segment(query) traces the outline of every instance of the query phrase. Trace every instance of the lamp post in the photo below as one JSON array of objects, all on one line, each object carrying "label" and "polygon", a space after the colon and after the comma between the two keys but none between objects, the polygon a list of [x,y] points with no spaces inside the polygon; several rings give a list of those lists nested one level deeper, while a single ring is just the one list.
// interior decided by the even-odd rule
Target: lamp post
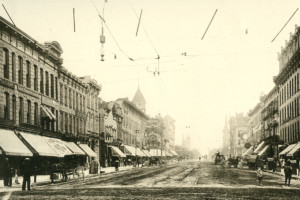
[{"label": "lamp post", "polygon": [[137,143],[136,145],[137,141],[137,136],[139,132],[139,130],[135,130],[135,135],[136,133],[135,140],[135,150],[136,162],[137,164]]}]

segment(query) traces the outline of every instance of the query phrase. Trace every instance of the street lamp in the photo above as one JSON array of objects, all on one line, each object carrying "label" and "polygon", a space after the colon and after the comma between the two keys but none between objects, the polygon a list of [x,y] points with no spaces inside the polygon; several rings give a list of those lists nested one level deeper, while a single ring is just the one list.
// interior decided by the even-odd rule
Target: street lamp
[{"label": "street lamp", "polygon": [[137,141],[137,135],[139,132],[139,130],[135,130],[136,137],[135,138],[135,150],[136,162],[137,164],[137,143],[136,145]]}]

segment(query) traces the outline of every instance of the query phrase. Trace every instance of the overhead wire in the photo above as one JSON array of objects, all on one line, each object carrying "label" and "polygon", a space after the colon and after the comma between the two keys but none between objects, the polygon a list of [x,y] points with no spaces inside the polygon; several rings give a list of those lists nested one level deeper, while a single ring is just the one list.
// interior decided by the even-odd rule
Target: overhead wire
[{"label": "overhead wire", "polygon": [[103,17],[101,16],[96,6],[92,0],[90,0],[94,6],[94,8],[95,8],[97,12],[99,17],[103,23],[110,34],[111,36],[118,48],[129,60],[134,61],[134,59],[132,58],[123,50],[118,42],[110,29],[107,24]]}]

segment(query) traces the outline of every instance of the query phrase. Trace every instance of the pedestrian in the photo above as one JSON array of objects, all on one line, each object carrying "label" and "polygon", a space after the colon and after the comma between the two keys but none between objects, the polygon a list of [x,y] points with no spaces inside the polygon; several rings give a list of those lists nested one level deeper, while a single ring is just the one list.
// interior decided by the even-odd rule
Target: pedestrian
[{"label": "pedestrian", "polygon": [[284,169],[285,177],[285,185],[289,184],[287,185],[290,186],[290,182],[292,175],[292,168],[290,160],[288,160],[285,165]]},{"label": "pedestrian", "polygon": [[258,167],[257,170],[257,177],[259,184],[259,186],[262,186],[263,172],[261,169],[261,167]]},{"label": "pedestrian", "polygon": [[118,158],[115,162],[115,170],[118,171],[119,171],[119,162]]},{"label": "pedestrian", "polygon": [[27,190],[30,191],[30,185],[31,171],[30,160],[29,158],[25,158],[22,168],[23,173],[23,177],[22,190],[25,190],[26,188],[26,183],[27,185]]}]

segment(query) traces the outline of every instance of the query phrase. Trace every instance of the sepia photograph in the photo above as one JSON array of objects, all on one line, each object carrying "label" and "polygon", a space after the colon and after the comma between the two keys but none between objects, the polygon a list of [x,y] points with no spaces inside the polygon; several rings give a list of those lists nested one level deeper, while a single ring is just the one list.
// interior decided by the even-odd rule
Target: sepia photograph
[{"label": "sepia photograph", "polygon": [[109,200],[122,199],[150,200],[169,199],[216,199],[220,200],[251,199],[300,199],[300,13],[299,0],[75,0],[0,0],[0,200],[47,200],[70,199],[92,200],[101,199]]}]

